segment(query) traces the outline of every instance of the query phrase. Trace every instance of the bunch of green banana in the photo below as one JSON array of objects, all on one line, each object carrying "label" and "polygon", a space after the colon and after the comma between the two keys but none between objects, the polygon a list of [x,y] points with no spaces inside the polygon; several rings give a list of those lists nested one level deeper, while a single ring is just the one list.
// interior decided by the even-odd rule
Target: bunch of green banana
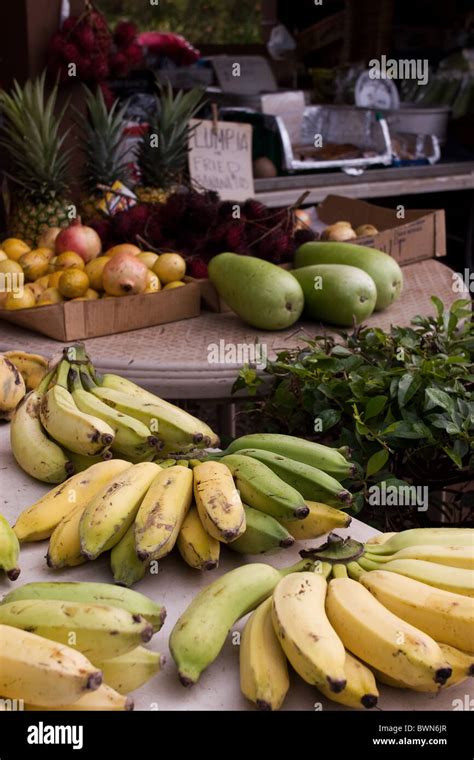
[{"label": "bunch of green banana", "polygon": [[347,449],[336,449],[292,436],[276,434],[250,434],[234,440],[223,454],[239,454],[249,449],[265,450],[307,465],[322,471],[335,478],[344,480],[355,476],[356,466],[346,459]]},{"label": "bunch of green banana", "polygon": [[169,643],[172,656],[178,668],[180,681],[185,686],[190,686],[198,681],[203,671],[216,659],[224,644],[229,631],[236,621],[255,608],[271,595],[281,578],[290,573],[307,568],[311,563],[303,561],[294,566],[279,571],[267,564],[251,564],[242,566],[223,575],[200,592],[180,617],[172,630]]},{"label": "bunch of green banana", "polygon": [[15,533],[5,518],[0,514],[0,570],[4,571],[11,582],[16,580],[20,574],[19,561],[20,547],[18,539]]}]

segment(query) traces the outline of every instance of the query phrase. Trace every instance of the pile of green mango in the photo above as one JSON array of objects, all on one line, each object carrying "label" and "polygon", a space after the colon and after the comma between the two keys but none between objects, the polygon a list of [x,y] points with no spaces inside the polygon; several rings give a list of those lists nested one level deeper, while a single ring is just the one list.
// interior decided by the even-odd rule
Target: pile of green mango
[{"label": "pile of green mango", "polygon": [[338,326],[350,326],[361,323],[375,311],[385,309],[400,298],[403,286],[403,274],[397,262],[390,256],[375,249],[343,242],[311,242],[303,244],[296,252],[293,271],[288,271],[261,259],[229,253],[223,253],[210,260],[209,277],[228,306],[252,327],[268,330],[278,330],[288,328],[298,320],[303,313],[309,318]]}]

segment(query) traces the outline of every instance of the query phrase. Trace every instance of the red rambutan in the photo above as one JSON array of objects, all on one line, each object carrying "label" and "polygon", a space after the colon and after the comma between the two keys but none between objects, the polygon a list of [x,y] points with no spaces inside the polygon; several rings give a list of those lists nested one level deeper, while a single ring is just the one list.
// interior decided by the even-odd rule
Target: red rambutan
[{"label": "red rambutan", "polygon": [[144,60],[143,51],[141,47],[138,43],[132,43],[127,46],[123,51],[128,63],[131,68],[137,68],[143,65]]},{"label": "red rambutan", "polygon": [[109,61],[111,74],[119,78],[125,77],[129,73],[130,67],[125,54],[121,52],[117,52],[110,57]]},{"label": "red rambutan", "polygon": [[302,245],[307,242],[311,242],[317,239],[316,233],[311,229],[307,228],[303,228],[296,231],[294,235],[294,245],[298,246]]},{"label": "red rambutan", "polygon": [[208,275],[208,264],[204,259],[200,258],[192,258],[188,260],[188,272],[190,276],[199,279],[207,279]]},{"label": "red rambutan", "polygon": [[125,48],[136,39],[138,31],[137,27],[132,23],[127,21],[123,21],[118,23],[113,34],[114,41],[118,47]]},{"label": "red rambutan", "polygon": [[70,16],[66,19],[65,19],[62,25],[61,29],[61,33],[67,34],[73,31],[74,30],[76,26],[78,21],[78,17],[76,16]]},{"label": "red rambutan", "polygon": [[258,220],[263,218],[269,215],[270,213],[269,209],[265,205],[254,199],[248,199],[244,204],[242,209],[244,214],[247,219],[254,220]]},{"label": "red rambutan", "polygon": [[82,25],[78,27],[74,35],[74,39],[77,45],[85,52],[91,52],[95,47],[96,43],[96,39],[93,30],[88,26]]}]

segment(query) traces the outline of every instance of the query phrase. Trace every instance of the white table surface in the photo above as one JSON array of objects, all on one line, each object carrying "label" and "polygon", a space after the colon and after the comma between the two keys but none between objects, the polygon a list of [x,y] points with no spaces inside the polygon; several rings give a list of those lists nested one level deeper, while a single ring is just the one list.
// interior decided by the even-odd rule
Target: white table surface
[{"label": "white table surface", "polygon": [[[277,567],[284,567],[299,560],[298,551],[305,546],[320,545],[324,538],[308,542],[296,542],[294,547],[269,555],[242,558],[223,547],[220,565],[216,571],[201,573],[186,566],[179,556],[172,555],[161,562],[159,575],[149,575],[133,588],[166,606],[167,616],[163,629],[156,634],[148,646],[165,655],[166,664],[160,673],[134,694],[135,710],[253,710],[253,706],[241,695],[239,684],[238,647],[233,644],[231,632],[218,659],[211,665],[194,687],[186,689],[179,684],[175,666],[168,649],[167,640],[175,622],[199,590],[222,574],[245,562],[268,562]],[[113,582],[108,563],[108,556],[75,568],[58,571],[49,570],[44,559],[48,542],[25,544],[22,548],[20,562],[22,572],[17,582],[11,583],[0,573],[0,596],[21,583],[49,580]],[[49,487],[30,478],[18,468],[11,454],[9,444],[9,425],[0,423],[0,512],[13,524],[19,513],[46,492]],[[434,696],[381,686],[379,702],[376,709],[413,711],[417,710],[452,711],[454,699],[464,700],[466,694],[473,695],[472,679]],[[292,672],[290,689],[284,705],[284,710],[345,710],[346,708],[328,701],[314,688],[304,683],[296,674]],[[366,540],[377,531],[357,520],[353,520],[351,528],[337,532],[342,535],[349,534],[358,540]],[[240,632],[243,624],[241,620],[232,630]]]}]

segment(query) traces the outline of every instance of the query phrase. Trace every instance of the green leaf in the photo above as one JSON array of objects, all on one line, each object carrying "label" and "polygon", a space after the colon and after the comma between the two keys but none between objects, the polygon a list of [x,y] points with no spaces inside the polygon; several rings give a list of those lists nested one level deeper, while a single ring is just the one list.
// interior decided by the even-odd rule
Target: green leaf
[{"label": "green leaf", "polygon": [[431,387],[425,388],[425,412],[437,406],[439,406],[451,414],[454,410],[454,403],[452,398],[445,392],[437,388]]},{"label": "green leaf", "polygon": [[325,432],[333,427],[340,421],[341,417],[341,411],[333,409],[325,409],[319,413],[318,417],[322,422],[322,432]]},{"label": "green leaf", "polygon": [[444,311],[444,305],[442,301],[436,296],[431,296],[431,300],[434,305],[435,305],[437,311],[438,319],[442,319]]},{"label": "green leaf", "polygon": [[400,407],[405,406],[413,397],[419,389],[421,385],[421,377],[412,373],[405,373],[400,379],[398,386],[398,403]]},{"label": "green leaf", "polygon": [[381,449],[370,457],[367,464],[366,469],[366,477],[368,478],[376,473],[384,467],[387,462],[389,458],[389,452],[385,449]]},{"label": "green leaf", "polygon": [[365,409],[365,419],[367,420],[377,416],[381,413],[385,406],[388,400],[388,396],[375,396],[370,399],[367,403]]},{"label": "green leaf", "polygon": [[462,464],[462,459],[459,453],[454,448],[444,447],[443,446],[443,450],[449,457],[459,469],[461,469],[463,465]]}]

